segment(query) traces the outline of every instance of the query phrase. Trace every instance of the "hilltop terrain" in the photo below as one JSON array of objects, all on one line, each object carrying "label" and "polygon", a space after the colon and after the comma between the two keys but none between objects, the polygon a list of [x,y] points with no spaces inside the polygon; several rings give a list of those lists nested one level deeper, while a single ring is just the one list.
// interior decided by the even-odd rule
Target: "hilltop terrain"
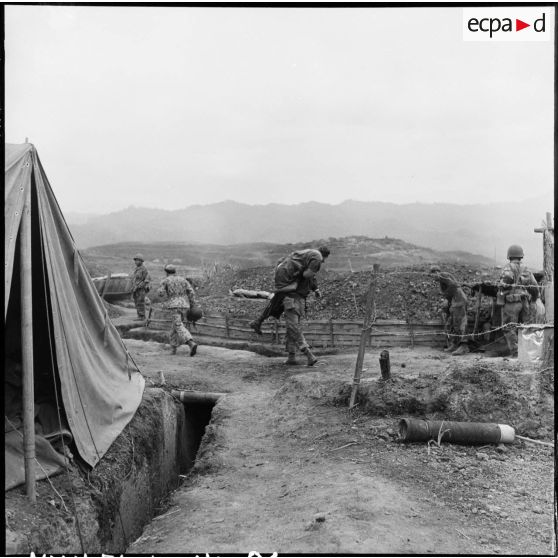
[{"label": "hilltop terrain", "polygon": [[136,252],[142,253],[151,272],[162,275],[162,269],[166,263],[174,263],[180,272],[193,277],[203,277],[218,268],[228,267],[238,270],[250,269],[259,267],[274,266],[279,259],[292,251],[327,244],[332,252],[325,267],[330,271],[342,273],[369,270],[376,264],[391,268],[429,263],[449,262],[463,264],[477,264],[489,267],[494,265],[493,259],[463,251],[439,251],[386,236],[379,238],[371,238],[364,236],[350,236],[341,238],[319,238],[306,242],[282,244],[262,242],[226,245],[193,243],[167,242],[125,242],[88,248],[81,252],[93,276],[105,274],[109,271],[113,273],[129,271],[133,267],[132,258]]},{"label": "hilltop terrain", "polygon": [[[229,293],[236,289],[272,290],[274,264],[281,257],[293,250],[327,243],[332,252],[319,276],[319,281],[323,299],[317,300],[310,296],[308,307],[308,319],[358,319],[362,318],[364,296],[370,282],[374,264],[379,265],[376,288],[376,310],[378,318],[430,320],[439,318],[440,295],[437,283],[429,271],[431,264],[436,263],[452,273],[463,285],[498,278],[499,272],[488,258],[463,252],[443,252],[421,247],[393,238],[346,237],[324,239],[306,243],[282,245],[266,243],[258,243],[232,246],[155,243],[124,243],[88,249],[82,252],[92,276],[127,271],[133,267],[131,256],[137,252],[143,253],[154,286],[164,277],[164,263],[174,263],[179,273],[189,277],[195,285],[203,310],[207,314],[227,314],[239,317],[255,317],[262,309],[265,301],[235,298]],[[149,295],[153,302],[158,302],[154,288]]]}]

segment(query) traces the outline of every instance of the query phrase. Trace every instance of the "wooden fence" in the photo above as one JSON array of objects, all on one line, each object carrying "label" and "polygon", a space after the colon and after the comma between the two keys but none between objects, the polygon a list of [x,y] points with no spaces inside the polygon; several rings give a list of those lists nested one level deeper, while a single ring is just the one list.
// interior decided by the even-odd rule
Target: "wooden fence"
[{"label": "wooden fence", "polygon": [[[436,346],[446,343],[441,321],[416,322],[410,323],[403,320],[377,320],[371,328],[368,340],[368,347],[421,346]],[[263,336],[259,336],[249,327],[250,319],[234,318],[224,315],[207,315],[190,328],[193,335],[199,335],[237,340],[254,341],[276,344],[285,344],[285,321],[270,319],[262,325]],[[350,347],[359,345],[362,328],[362,321],[354,320],[332,320],[304,320],[304,335],[311,346],[324,348],[339,347]],[[169,313],[155,308],[148,328],[167,331],[170,327]]]}]

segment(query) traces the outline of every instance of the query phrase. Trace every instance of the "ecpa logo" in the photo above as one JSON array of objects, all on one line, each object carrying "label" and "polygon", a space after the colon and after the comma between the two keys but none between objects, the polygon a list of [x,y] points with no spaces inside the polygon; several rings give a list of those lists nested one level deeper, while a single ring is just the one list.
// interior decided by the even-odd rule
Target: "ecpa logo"
[{"label": "ecpa logo", "polygon": [[497,7],[493,8],[463,8],[463,37],[465,41],[547,41],[554,37],[554,8],[532,8]]}]

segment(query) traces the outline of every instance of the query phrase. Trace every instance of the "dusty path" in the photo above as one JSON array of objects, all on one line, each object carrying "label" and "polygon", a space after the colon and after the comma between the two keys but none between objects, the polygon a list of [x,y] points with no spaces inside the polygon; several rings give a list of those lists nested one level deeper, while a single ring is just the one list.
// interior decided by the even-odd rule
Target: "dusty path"
[{"label": "dusty path", "polygon": [[[396,421],[351,414],[345,409],[324,403],[324,384],[316,379],[329,378],[329,392],[333,383],[344,384],[350,378],[353,356],[328,357],[328,362],[315,369],[282,367],[281,359],[205,346],[193,360],[183,353],[175,357],[167,356],[165,345],[130,340],[129,345],[146,376],[164,370],[168,382],[192,389],[228,392],[216,406],[193,472],[173,497],[168,511],[152,522],[126,552],[133,554],[205,553],[216,554],[257,552],[286,554],[331,553],[542,554],[552,554],[552,474],[552,454],[524,448],[521,454],[477,465],[475,450],[428,455],[424,446],[404,446],[381,434]],[[536,516],[530,507],[511,495],[516,488],[528,491],[539,487]],[[466,504],[471,485],[482,509],[488,501],[494,513],[482,513]],[[492,486],[489,468],[509,468],[509,475]],[[514,468],[531,455],[528,479],[519,478]],[[453,486],[458,492],[449,494],[440,489],[449,476],[454,475]],[[444,366],[438,356],[425,365]],[[457,468],[463,461],[468,476]],[[463,486],[463,497],[459,497],[460,482]]]}]

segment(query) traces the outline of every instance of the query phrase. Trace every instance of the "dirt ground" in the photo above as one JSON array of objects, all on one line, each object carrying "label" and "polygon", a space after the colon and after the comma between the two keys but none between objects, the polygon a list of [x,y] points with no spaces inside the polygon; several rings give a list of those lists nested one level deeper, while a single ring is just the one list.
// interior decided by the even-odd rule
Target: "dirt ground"
[{"label": "dirt ground", "polygon": [[418,348],[390,350],[393,381],[379,382],[378,350],[367,351],[361,392],[366,395],[354,411],[346,409],[357,352],[322,356],[315,367],[283,365],[284,357],[268,357],[249,352],[202,345],[193,359],[184,347],[171,357],[168,345],[131,339],[126,342],[140,368],[155,384],[161,371],[167,380],[164,389],[177,388],[226,393],[215,406],[194,468],[170,498],[169,505],[128,548],[128,554],[247,553],[402,554],[497,554],[552,555],[555,550],[553,489],[554,485],[554,455],[551,447],[518,441],[506,446],[464,446],[449,444],[402,443],[398,439],[398,421],[404,416],[466,420],[490,420],[513,425],[519,434],[553,442],[553,376],[533,374],[513,360],[473,355],[453,357],[439,351]]}]

